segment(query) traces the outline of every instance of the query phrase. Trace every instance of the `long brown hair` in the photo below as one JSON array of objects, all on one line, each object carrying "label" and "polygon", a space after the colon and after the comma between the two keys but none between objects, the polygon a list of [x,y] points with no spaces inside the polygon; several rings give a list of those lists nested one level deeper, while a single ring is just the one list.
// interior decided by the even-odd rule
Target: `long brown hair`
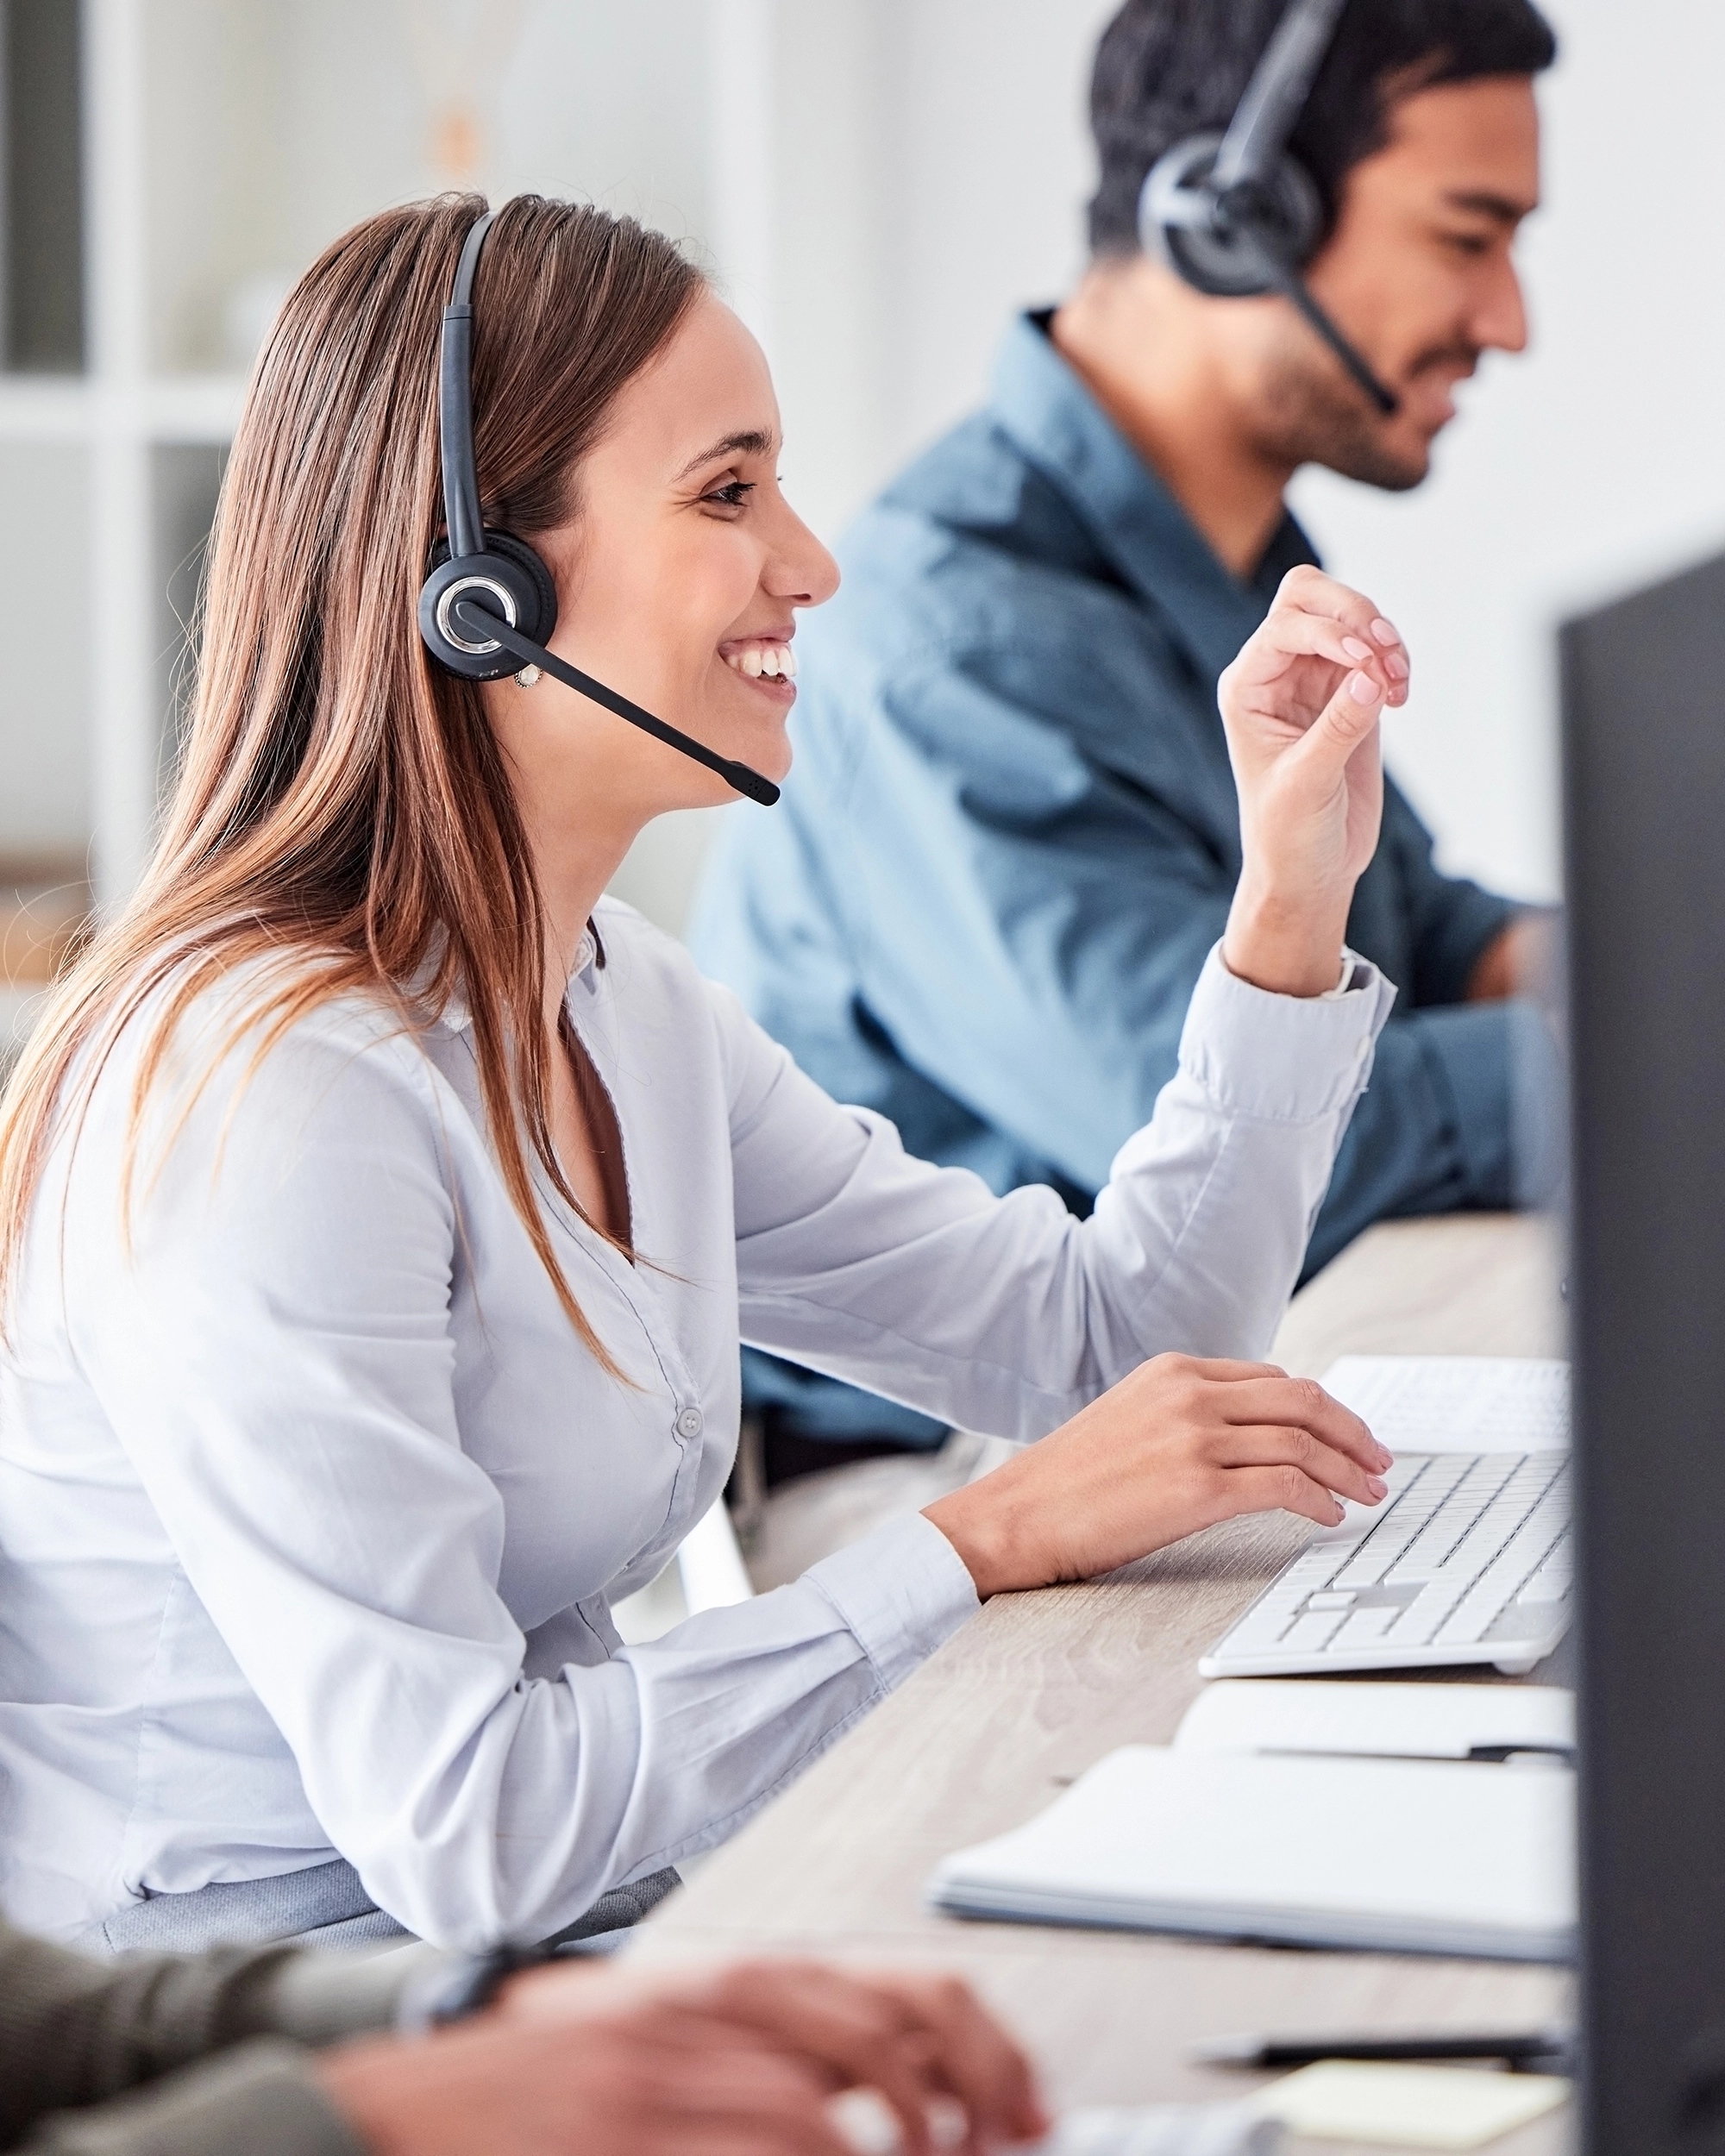
[{"label": "long brown hair", "polygon": [[[78,959],[33,1035],[0,1106],[0,1328],[4,1326],[32,1202],[63,1117],[80,1119],[108,1054],[146,1000],[162,991],[133,1091],[134,1128],[177,1022],[198,995],[241,964],[256,970],[229,1038],[258,1029],[253,1065],[308,1011],[355,989],[380,996],[409,1027],[433,1021],[458,989],[467,1007],[490,1137],[511,1198],[580,1337],[612,1366],[558,1266],[535,1198],[523,1136],[563,1200],[579,1208],[550,1141],[543,908],[510,780],[475,686],[443,674],[419,644],[415,602],[442,517],[436,382],[439,323],[462,242],[484,202],[448,195],[375,216],[337,241],[298,282],[260,355],[227,471],[212,542],[185,760],[154,853],[134,896]],[[530,539],[576,513],[579,467],[621,389],[666,346],[703,285],[699,273],[662,236],[592,207],[520,196],[503,207],[484,247],[474,293],[474,444],[486,523]]]}]

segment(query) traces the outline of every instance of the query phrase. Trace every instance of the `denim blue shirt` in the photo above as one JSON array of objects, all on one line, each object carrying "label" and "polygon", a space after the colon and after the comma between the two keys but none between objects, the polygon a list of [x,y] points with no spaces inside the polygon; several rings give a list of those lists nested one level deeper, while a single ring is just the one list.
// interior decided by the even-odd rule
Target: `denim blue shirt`
[{"label": "denim blue shirt", "polygon": [[[1082,1211],[1173,1073],[1182,1018],[1206,955],[1221,932],[1241,861],[1236,798],[1216,697],[1218,675],[1262,620],[1285,571],[1315,556],[1296,522],[1285,518],[1251,579],[1233,576],[1058,353],[1038,318],[1020,318],[1007,334],[988,406],[923,454],[862,517],[840,547],[844,587],[800,629],[795,765],[778,808],[730,811],[693,923],[695,954],[829,1092],[889,1115],[913,1153],[976,1169],[996,1191],[1042,1180]],[[1472,967],[1511,914],[1509,902],[1433,868],[1431,835],[1390,784],[1379,849],[1357,887],[1348,937],[1402,992],[1340,1154],[1308,1256],[1314,1270],[1377,1218],[1510,1203],[1511,1038],[1525,1012],[1462,1001]]]}]

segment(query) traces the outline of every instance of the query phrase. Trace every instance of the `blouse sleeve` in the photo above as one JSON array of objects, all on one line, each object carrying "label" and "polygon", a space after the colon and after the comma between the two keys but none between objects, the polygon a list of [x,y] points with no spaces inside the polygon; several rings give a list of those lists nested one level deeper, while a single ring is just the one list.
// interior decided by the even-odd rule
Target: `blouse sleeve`
[{"label": "blouse sleeve", "polygon": [[[449,1306],[462,1244],[433,1089],[418,1052],[403,1042],[366,1044],[302,1024],[235,1090],[242,1050],[204,1090],[170,1152],[149,1128],[140,1146],[131,1250],[113,1234],[126,1119],[116,1107],[92,1113],[77,1151],[65,1216],[66,1281],[78,1358],[167,1535],[184,1579],[294,1756],[312,1813],[378,1903],[419,1937],[454,1948],[546,1936],[574,1921],[604,1892],[721,1839],[898,1682],[976,1607],[969,1576],[945,1539],[920,1516],[895,1524],[785,1588],[597,1664],[528,1677],[524,1635],[499,1592],[505,1517],[498,1488],[461,1443]],[[130,1081],[118,1071],[103,1099],[123,1105]]]},{"label": "blouse sleeve", "polygon": [[1176,1074],[1159,1095],[1151,1121],[1122,1147],[1089,1219],[1076,1219],[1051,1190],[1032,1185],[997,1200],[975,1175],[908,1159],[892,1125],[869,1112],[833,1105],[722,991],[715,990],[729,1044],[743,1337],[751,1343],[966,1427],[1023,1440],[1040,1437],[1147,1357],[1165,1350],[1256,1358],[1266,1352],[1298,1275],[1311,1228],[1395,992],[1373,967],[1356,960],[1346,993],[1308,1000],[1268,993],[1231,975],[1214,950],[1201,974],[1185,1021]]}]

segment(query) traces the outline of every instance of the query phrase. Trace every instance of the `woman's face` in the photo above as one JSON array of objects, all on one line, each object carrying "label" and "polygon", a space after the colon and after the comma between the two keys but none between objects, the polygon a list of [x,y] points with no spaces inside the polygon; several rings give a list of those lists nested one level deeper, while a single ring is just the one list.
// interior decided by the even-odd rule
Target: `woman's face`
[{"label": "woman's face", "polygon": [[[792,761],[785,724],[797,693],[783,655],[792,649],[797,609],[822,602],[838,583],[834,561],[787,505],[776,481],[780,417],[768,367],[756,341],[726,306],[704,293],[666,350],[619,395],[605,431],[582,466],[574,520],[535,542],[559,584],[559,617],[552,650],[720,753],[777,780]],[[717,775],[545,676],[528,691],[506,680],[487,692],[487,704],[530,801],[555,812],[559,795],[594,808],[600,798],[633,818],[736,798]]]}]

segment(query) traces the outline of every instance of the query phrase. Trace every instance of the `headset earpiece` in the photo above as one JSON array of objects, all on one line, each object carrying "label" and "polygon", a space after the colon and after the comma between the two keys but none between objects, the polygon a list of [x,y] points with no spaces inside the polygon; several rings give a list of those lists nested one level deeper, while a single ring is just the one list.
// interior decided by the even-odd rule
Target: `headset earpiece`
[{"label": "headset earpiece", "polygon": [[557,622],[555,583],[542,559],[530,547],[507,533],[483,530],[481,550],[452,561],[447,542],[439,542],[417,605],[421,636],[430,654],[450,672],[474,681],[496,680],[520,671],[522,662],[493,640],[476,641],[455,624],[451,610],[462,595],[473,592],[534,644],[548,644]]},{"label": "headset earpiece", "polygon": [[1146,252],[1163,259],[1192,287],[1212,297],[1250,297],[1283,289],[1288,272],[1302,267],[1314,252],[1321,227],[1321,204],[1317,188],[1302,166],[1284,153],[1261,175],[1220,195],[1210,184],[1225,136],[1219,132],[1190,137],[1164,154],[1149,173],[1139,200],[1140,237]]},{"label": "headset earpiece", "polygon": [[1381,414],[1396,412],[1399,400],[1316,300],[1301,274],[1317,245],[1322,225],[1320,197],[1311,178],[1286,149],[1348,0],[1289,0],[1225,133],[1191,136],[1170,148],[1149,172],[1138,197],[1138,230],[1145,251],[1165,262],[1191,287],[1208,297],[1237,298],[1278,292],[1291,302]]}]

